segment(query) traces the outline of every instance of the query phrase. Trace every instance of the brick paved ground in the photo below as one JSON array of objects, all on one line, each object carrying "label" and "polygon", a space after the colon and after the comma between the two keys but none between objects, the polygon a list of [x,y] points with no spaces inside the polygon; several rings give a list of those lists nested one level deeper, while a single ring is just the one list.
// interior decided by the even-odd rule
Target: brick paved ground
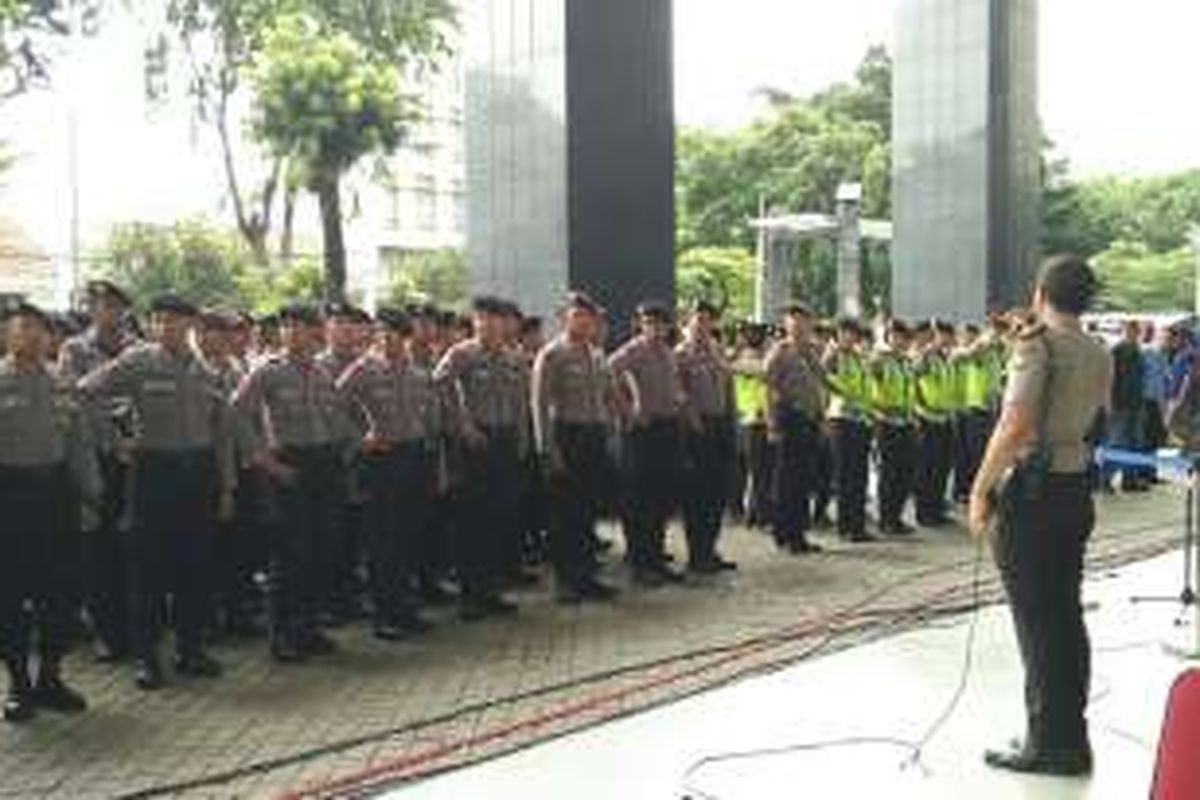
[{"label": "brick paved ground", "polygon": [[[128,670],[95,666],[81,655],[69,664],[69,674],[94,704],[91,714],[69,719],[44,715],[25,729],[0,728],[0,797],[104,798],[125,796],[278,797],[330,778],[390,764],[413,754],[437,755],[419,768],[443,768],[503,752],[604,719],[641,709],[806,655],[818,640],[810,635],[766,639],[747,649],[714,652],[485,708],[481,704],[641,662],[761,636],[843,608],[886,586],[894,589],[876,603],[891,607],[931,596],[962,602],[972,574],[971,546],[960,529],[923,532],[916,540],[849,547],[821,538],[829,552],[803,559],[778,554],[762,533],[730,530],[723,549],[743,566],[736,575],[651,592],[627,591],[613,607],[560,608],[541,591],[524,596],[520,618],[468,627],[441,615],[436,632],[418,642],[385,646],[355,628],[336,632],[343,651],[326,661],[287,667],[270,664],[259,644],[218,648],[228,674],[216,682],[179,682],[151,696],[133,690]],[[1180,537],[1181,499],[1172,489],[1148,495],[1105,498],[1093,551],[1094,564],[1118,563],[1159,553]],[[538,720],[538,716],[574,706],[571,717]],[[622,570],[612,566],[612,579],[624,584]],[[417,767],[386,773],[404,777]],[[485,740],[459,747],[470,736]],[[320,747],[325,754],[304,757]]]}]

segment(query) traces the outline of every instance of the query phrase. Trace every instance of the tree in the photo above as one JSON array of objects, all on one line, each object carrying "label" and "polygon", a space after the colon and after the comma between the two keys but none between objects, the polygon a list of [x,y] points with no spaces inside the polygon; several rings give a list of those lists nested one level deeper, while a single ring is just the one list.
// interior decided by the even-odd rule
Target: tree
[{"label": "tree", "polygon": [[1105,310],[1132,312],[1155,312],[1186,311],[1194,305],[1195,263],[1193,250],[1189,247],[1182,247],[1163,253],[1156,252],[1143,242],[1118,241],[1108,249],[1094,257],[1093,262],[1105,286],[1100,305]]},{"label": "tree", "polygon": [[72,3],[61,3],[48,0],[0,0],[0,100],[11,98],[34,87],[45,85],[49,82],[54,42],[77,32],[85,35],[93,33],[98,27],[103,5],[102,0],[76,0]]},{"label": "tree", "polygon": [[864,186],[864,213],[885,216],[890,209],[890,59],[880,47],[870,49],[853,83],[837,85],[810,98],[797,98],[780,90],[764,89],[772,104],[765,116],[729,133],[685,128],[678,137],[677,194],[680,217],[679,246],[682,251],[695,246],[753,246],[753,234],[746,222],[758,214],[761,201],[770,209],[797,211],[832,211],[839,183],[860,180]]},{"label": "tree", "polygon": [[[684,129],[679,135],[677,172],[678,248],[683,255],[695,248],[739,248],[748,255],[755,241],[748,223],[764,204],[767,211],[833,211],[838,184],[861,181],[865,216],[889,218],[891,207],[891,59],[882,47],[870,48],[852,81],[838,84],[810,97],[798,97],[780,89],[760,89],[770,106],[762,118],[731,132]],[[832,244],[817,242],[799,245],[795,288],[819,308],[835,308],[836,260]],[[880,273],[890,265],[887,258],[876,254],[879,248],[865,247],[864,296],[886,298],[890,278]]]},{"label": "tree", "polygon": [[251,270],[252,260],[237,236],[213,228],[199,220],[184,220],[171,225],[158,225],[140,222],[114,225],[105,248],[106,275],[126,288],[138,308],[145,309],[153,297],[164,292],[178,293],[201,305],[246,308],[252,305],[256,279]]},{"label": "tree", "polygon": [[292,15],[281,18],[267,35],[261,60],[255,66],[252,78],[255,93],[252,128],[257,139],[265,144],[276,159],[288,159],[300,173],[304,185],[318,197],[324,242],[325,288],[330,300],[344,300],[346,279],[346,258],[340,197],[342,176],[364,156],[374,152],[392,152],[399,144],[405,120],[397,73],[390,64],[376,59],[350,35],[325,30],[310,17]]},{"label": "tree", "polygon": [[469,288],[469,270],[465,255],[461,250],[443,249],[434,251],[403,253],[391,257],[388,264],[389,284],[387,302],[394,305],[406,305],[412,303],[431,303],[444,308],[462,308],[466,304]]},{"label": "tree", "polygon": [[449,34],[456,20],[455,4],[447,0],[195,0],[168,0],[168,34],[183,47],[190,73],[188,85],[197,117],[214,128],[221,151],[226,189],[238,229],[261,264],[269,262],[269,243],[279,191],[283,188],[285,205],[280,247],[286,263],[290,261],[292,213],[300,180],[285,159],[276,157],[264,168],[259,187],[251,193],[244,190],[245,179],[238,169],[235,100],[243,88],[245,71],[263,55],[268,33],[282,15],[304,12],[329,30],[345,33],[363,45],[374,57],[400,68],[432,65],[449,51]]},{"label": "tree", "polygon": [[699,300],[706,300],[722,307],[728,315],[737,318],[747,318],[753,313],[757,264],[753,255],[742,248],[695,248],[682,252],[677,260],[676,284],[677,288],[677,302],[681,309],[686,309]]},{"label": "tree", "polygon": [[303,257],[288,270],[275,271],[257,262],[237,230],[215,227],[201,219],[185,219],[169,225],[135,222],[119,224],[112,228],[103,252],[104,274],[127,288],[137,307],[144,310],[153,297],[164,292],[178,293],[199,305],[252,311],[258,313],[274,311],[288,301],[317,301],[324,295],[322,268],[317,258]]}]

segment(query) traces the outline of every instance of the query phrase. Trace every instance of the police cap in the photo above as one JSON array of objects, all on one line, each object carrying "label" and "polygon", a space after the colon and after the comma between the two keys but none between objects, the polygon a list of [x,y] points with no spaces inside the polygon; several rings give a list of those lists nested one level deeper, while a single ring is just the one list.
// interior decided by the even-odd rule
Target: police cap
[{"label": "police cap", "polygon": [[279,310],[278,317],[280,324],[293,324],[313,326],[321,325],[323,321],[322,315],[319,309],[312,305],[301,303],[290,303]]},{"label": "police cap", "polygon": [[177,294],[169,293],[164,293],[153,298],[150,304],[150,313],[155,314],[172,314],[187,317],[196,317],[200,314],[197,306]]},{"label": "police cap", "polygon": [[131,307],[132,303],[128,294],[114,283],[106,279],[95,279],[89,281],[85,286],[85,294],[89,301],[102,298],[114,302],[125,308]]},{"label": "police cap", "polygon": [[386,307],[378,310],[376,317],[377,325],[386,330],[406,336],[411,334],[413,329],[412,319],[406,311],[396,308]]}]

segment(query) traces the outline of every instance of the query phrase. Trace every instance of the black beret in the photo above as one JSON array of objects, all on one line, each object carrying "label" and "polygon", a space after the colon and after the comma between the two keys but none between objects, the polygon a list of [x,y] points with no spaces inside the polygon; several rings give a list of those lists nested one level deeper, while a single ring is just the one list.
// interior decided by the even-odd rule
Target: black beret
[{"label": "black beret", "polygon": [[567,294],[565,308],[583,310],[593,314],[600,314],[600,308],[596,301],[586,293],[581,291],[572,291]]},{"label": "black beret", "polygon": [[508,307],[505,301],[499,298],[492,296],[478,296],[472,302],[472,309],[475,313],[504,316],[508,314]]},{"label": "black beret", "polygon": [[5,320],[18,317],[22,317],[35,320],[43,325],[48,331],[52,329],[53,323],[50,315],[34,304],[26,301],[18,301],[5,308],[3,316]]},{"label": "black beret", "polygon": [[888,321],[887,329],[890,333],[897,334],[907,335],[911,333],[910,327],[902,318],[893,318]]},{"label": "black beret", "polygon": [[88,298],[94,298],[101,297],[115,301],[125,307],[131,307],[132,303],[128,294],[114,283],[105,279],[95,279],[88,282],[85,287],[85,293]]},{"label": "black beret", "polygon": [[851,331],[857,333],[862,333],[864,329],[858,319],[848,316],[842,316],[836,319],[835,327],[840,331]]},{"label": "black beret", "polygon": [[666,305],[656,301],[647,301],[638,305],[636,309],[637,316],[642,317],[646,317],[663,321],[669,321],[671,315]]},{"label": "black beret", "polygon": [[380,308],[376,315],[377,324],[385,329],[405,335],[411,334],[413,328],[412,319],[406,311],[396,308]]},{"label": "black beret", "polygon": [[199,310],[194,304],[175,294],[167,293],[154,297],[150,304],[150,313],[167,313],[190,317],[195,317],[199,315]]},{"label": "black beret", "polygon": [[240,318],[237,314],[217,309],[206,309],[200,313],[200,322],[203,327],[224,331],[232,331],[236,329],[240,326],[241,322]]},{"label": "black beret", "polygon": [[325,310],[325,317],[328,319],[336,318],[345,320],[359,324],[370,324],[372,320],[369,314],[362,309],[357,307],[352,304],[343,302],[333,302],[326,305]]},{"label": "black beret", "polygon": [[912,331],[916,333],[924,333],[933,330],[933,324],[928,320],[921,320],[912,327]]},{"label": "black beret", "polygon": [[312,305],[300,303],[292,303],[281,308],[278,314],[280,324],[292,323],[310,326],[322,325],[323,318],[319,309]]},{"label": "black beret", "polygon": [[934,320],[932,324],[935,330],[939,333],[943,333],[954,334],[956,331],[956,327],[952,322],[944,320]]},{"label": "black beret", "polygon": [[721,308],[711,301],[704,299],[698,299],[693,304],[691,310],[693,314],[703,314],[715,318],[719,318],[723,315]]},{"label": "black beret", "polygon": [[811,310],[805,303],[798,301],[788,302],[783,308],[782,313],[786,316],[802,316],[811,318],[813,315]]}]

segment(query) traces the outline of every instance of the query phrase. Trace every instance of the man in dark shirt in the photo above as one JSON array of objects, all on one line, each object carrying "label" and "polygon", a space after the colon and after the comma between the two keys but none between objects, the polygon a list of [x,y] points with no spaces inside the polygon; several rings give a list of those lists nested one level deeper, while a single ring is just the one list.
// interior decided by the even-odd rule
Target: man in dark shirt
[{"label": "man in dark shirt", "polygon": [[[1122,340],[1112,348],[1111,353],[1114,367],[1114,378],[1111,391],[1109,423],[1109,445],[1117,448],[1139,451],[1142,447],[1143,383],[1143,357],[1140,345],[1140,327],[1136,320],[1127,320],[1124,326]],[[1121,486],[1124,491],[1142,491],[1147,488],[1139,473],[1133,469],[1121,469]],[[1104,488],[1109,487],[1116,468],[1108,468],[1104,477]]]}]

